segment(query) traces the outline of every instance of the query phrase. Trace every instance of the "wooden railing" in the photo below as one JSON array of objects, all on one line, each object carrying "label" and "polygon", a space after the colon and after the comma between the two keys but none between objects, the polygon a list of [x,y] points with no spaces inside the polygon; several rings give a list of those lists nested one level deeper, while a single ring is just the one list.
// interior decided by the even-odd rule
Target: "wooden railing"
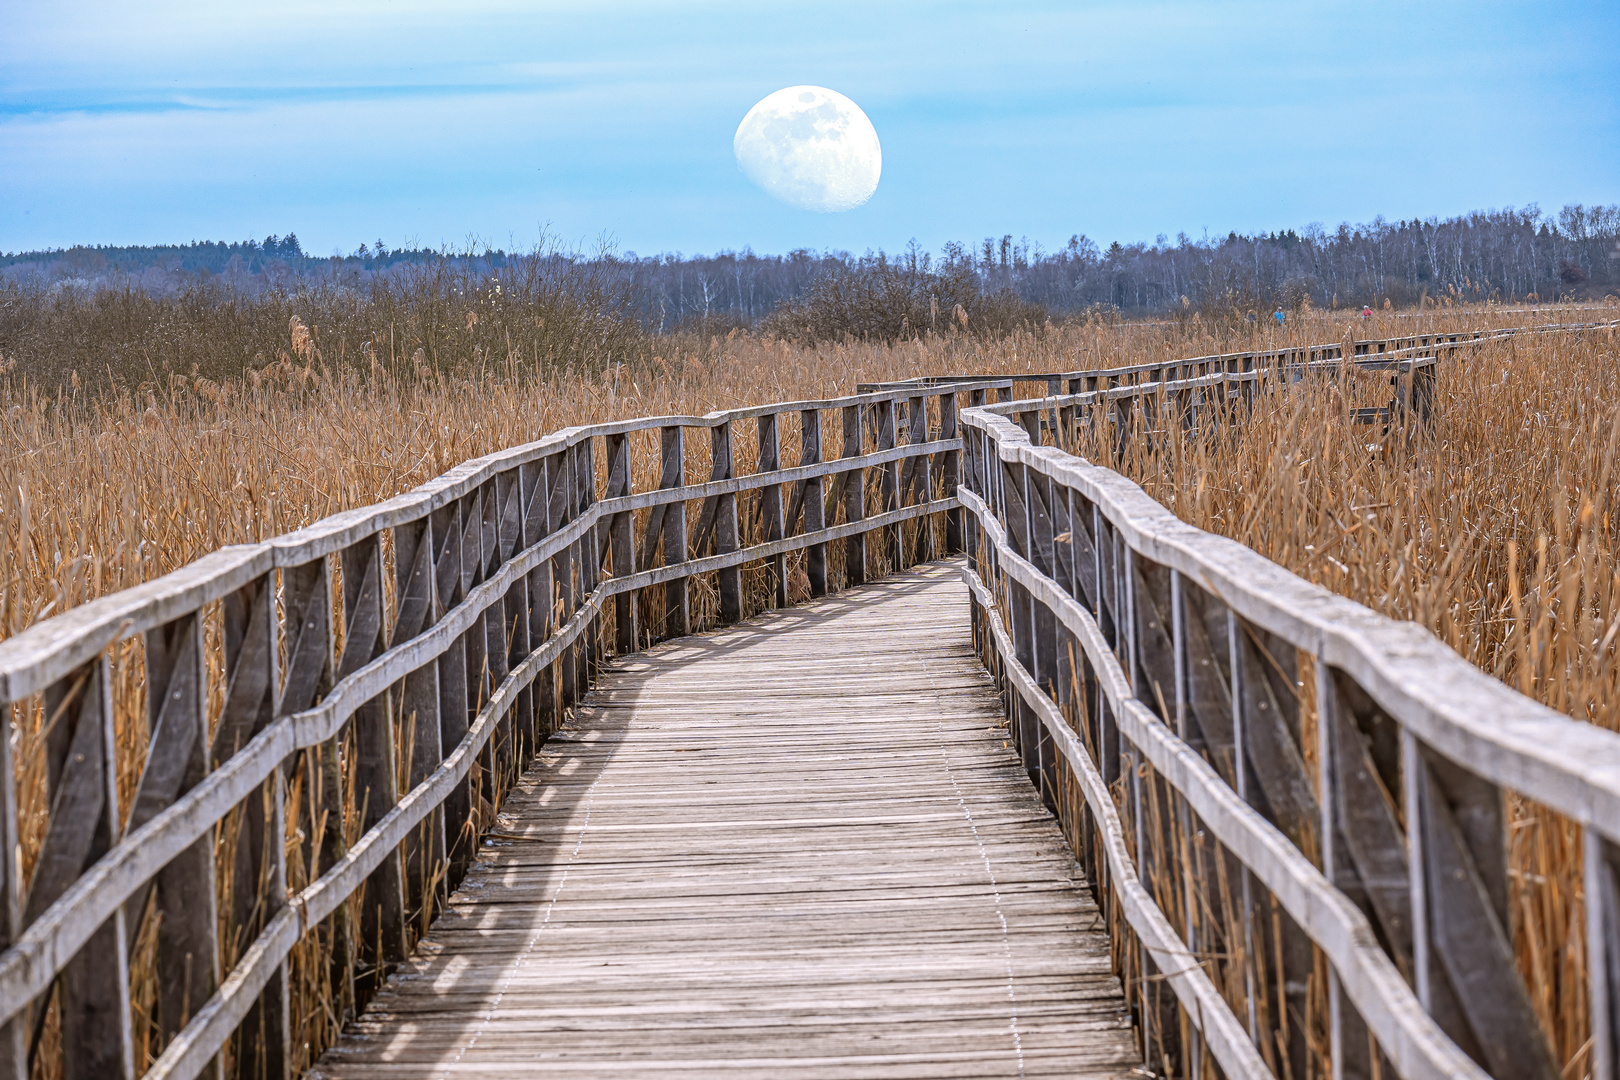
[{"label": "wooden railing", "polygon": [[[1202,1077],[1206,1051],[1225,1076],[1559,1077],[1514,958],[1503,791],[1515,791],[1583,826],[1591,1077],[1614,1080],[1620,1016],[1620,736],[1545,708],[1471,666],[1416,624],[1394,622],[1298,578],[1244,546],[1186,525],[1125,477],[1067,453],[1089,427],[1113,421],[1122,401],[1157,421],[1222,426],[1242,417],[1229,407],[1198,414],[1200,403],[1229,402],[1233,373],[1168,377],[1126,397],[1107,389],[964,409],[966,539],[977,646],[1004,684],[1010,726],[1025,763],[1104,897],[1150,1063],[1168,1074]],[[1138,411],[1128,430],[1149,428]]]},{"label": "wooden railing", "polygon": [[[79,607],[0,644],[0,695],[18,732],[42,732],[50,805],[18,809],[10,757],[0,761],[4,910],[0,925],[0,1072],[21,1079],[37,1064],[46,1016],[55,1015],[63,1077],[131,1076],[135,1070],[130,994],[132,942],[155,926],[157,976],[155,1078],[218,1073],[222,1053],[240,1076],[286,1076],[295,1066],[294,1024],[314,1005],[293,999],[286,963],[296,944],[313,934],[331,959],[325,1002],[351,1016],[398,961],[475,857],[477,838],[526,759],[589,686],[603,657],[789,601],[788,554],[801,574],[796,595],[813,595],[961,548],[954,491],[959,448],[954,393],[915,390],[570,428],[532,444],[472,461],[410,493],[264,543],[226,548],[162,579]],[[133,799],[120,806],[115,712],[148,742]],[[23,876],[22,828],[45,833]],[[824,415],[842,429],[838,456],[823,451]],[[707,433],[708,455],[685,444],[690,431]],[[132,643],[134,678],[114,677]],[[786,425],[797,464],[781,463]],[[746,425],[755,441],[741,453],[734,438]],[[708,479],[689,482],[693,459]]]},{"label": "wooden railing", "polygon": [[[1185,801],[1324,948],[1335,963],[1373,956],[1364,936],[1339,939],[1314,904],[1351,917],[1342,894],[1243,800],[1194,802],[1189,775],[1222,790],[1120,675],[1119,607],[1093,604],[1074,568],[1083,530],[1007,518],[1006,478],[1040,476],[1096,508],[1103,540],[1157,562],[1168,557],[1136,522],[1152,503],[1108,501],[1125,480],[1026,441],[1106,410],[1126,431],[1132,410],[1215,418],[1271,379],[1345,364],[1339,345],[1098,372],[912,381],[844,398],[589,425],[469,462],[412,492],[267,542],[226,548],[156,581],[88,603],[0,643],[0,702],[9,708],[13,738],[0,741],[0,1075],[20,1080],[38,1067],[71,1078],[146,1075],[285,1077],[303,1060],[313,1012],[341,1024],[365,1003],[460,880],[518,771],[589,687],[604,658],[962,549],[966,525],[974,544],[980,635],[1014,690],[1026,755],[1032,716],[1050,730],[1102,831],[1090,854],[1134,928],[1229,1074],[1247,1074],[1254,1047],[1229,1029],[1186,942],[1138,891],[1106,787],[1119,763],[1104,753],[1086,770],[1072,702],[1043,651],[1060,643],[1084,648],[1089,701],[1106,699],[1111,733],[1187,789]],[[1615,811],[1615,781],[1599,775],[1614,739],[1566,719],[1538,717],[1536,730],[1580,731],[1538,757],[1511,738],[1409,718],[1373,660],[1343,668],[1426,749],[1586,820]],[[1474,339],[1451,335],[1357,343],[1349,364],[1396,373],[1397,394],[1381,418],[1424,414],[1435,362]],[[1338,968],[1354,1004],[1403,1068],[1463,1057],[1417,1019],[1394,1023],[1365,1000],[1368,985],[1394,990],[1391,968],[1366,959],[1371,985]],[[1295,615],[1273,617],[1196,577],[1257,634],[1307,633]],[[1041,634],[1003,630],[986,586],[1029,597]],[[969,401],[978,473],[958,500],[960,395]],[[1029,383],[1077,392],[1001,408],[1025,427],[981,407]],[[1455,677],[1484,703],[1524,702],[1476,672]],[[1509,743],[1528,755],[1493,772],[1469,755]],[[43,797],[20,807],[16,778],[40,774]],[[1030,557],[1005,536],[1009,527],[1046,538]],[[154,970],[132,987],[132,955],[142,941]],[[1337,600],[1332,612],[1356,613],[1344,639],[1358,641],[1367,613]],[[1588,779],[1556,799],[1541,794],[1575,774]],[[826,421],[842,434],[837,458],[823,450]],[[1261,676],[1239,674],[1243,694],[1260,694]],[[1068,583],[1045,555],[1067,551]],[[707,447],[686,445],[687,431],[708,432]],[[1235,545],[1204,537],[1230,560]]]}]

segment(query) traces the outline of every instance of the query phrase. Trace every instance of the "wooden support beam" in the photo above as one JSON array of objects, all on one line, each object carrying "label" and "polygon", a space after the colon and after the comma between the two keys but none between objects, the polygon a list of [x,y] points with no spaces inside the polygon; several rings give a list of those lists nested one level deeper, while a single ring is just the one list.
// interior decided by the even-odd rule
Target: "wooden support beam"
[{"label": "wooden support beam", "polygon": [[[463,518],[463,500],[457,500],[434,512],[429,533],[437,550],[435,555],[437,604],[440,611],[450,610],[464,598],[461,570],[466,533]],[[438,659],[439,705],[439,747],[456,746],[466,734],[469,721],[466,704],[470,695],[467,642],[470,635],[463,633]],[[454,890],[475,856],[471,809],[473,794],[469,776],[458,782],[442,805],[447,864],[445,890]],[[552,704],[549,692],[542,697],[543,708]]]},{"label": "wooden support beam", "polygon": [[[527,502],[524,518],[523,544],[526,548],[538,543],[549,534],[549,485],[546,458],[525,464],[524,496]],[[549,638],[552,618],[552,593],[549,561],[541,561],[529,572],[527,607],[531,647],[537,648]],[[531,754],[551,733],[556,717],[554,665],[546,665],[528,690],[533,702],[533,716],[530,747]]]},{"label": "wooden support beam", "polygon": [[[931,457],[927,455],[906,458],[902,467],[900,483],[900,504],[904,506],[922,505],[930,500],[933,478]],[[928,441],[929,421],[927,398],[916,396],[909,399],[907,410],[908,427],[906,435],[907,444],[914,445]],[[934,536],[934,517],[930,516],[914,522],[913,546],[908,558],[911,563],[926,561],[937,549]]]},{"label": "wooden support beam", "polygon": [[[245,746],[274,716],[279,681],[279,626],[275,613],[273,575],[265,575],[227,596],[223,605],[224,657],[228,678],[223,711],[215,732],[213,755],[216,764]],[[232,903],[227,922],[238,950],[258,935],[267,920],[285,906],[284,833],[275,832],[282,808],[276,803],[276,783],[268,783],[243,801],[235,818]],[[282,1078],[290,1074],[291,1035],[284,964],[272,975],[238,1031],[236,1056],[238,1077]],[[375,618],[350,632],[380,634],[380,581],[372,583],[379,600]]]},{"label": "wooden support beam", "polygon": [[[54,685],[46,694],[47,720],[62,729],[61,755],[54,762],[49,825],[36,861],[21,924],[29,926],[77,880],[79,876],[109,850],[120,834],[121,816],[117,801],[110,665],[105,653]],[[133,1078],[133,1044],[130,1023],[128,928],[122,906],[92,936],[62,970],[57,982],[61,1046],[60,1076],[72,1080],[112,1077]],[[35,1030],[44,1019],[48,997],[35,1004]]]},{"label": "wooden support beam", "polygon": [[[23,930],[24,883],[21,872],[21,839],[19,827],[15,768],[9,719],[0,718],[0,951],[12,947]],[[0,1026],[0,1080],[28,1080],[30,1071],[28,1056],[31,1028],[28,1009],[24,1010]],[[41,1003],[33,1006],[42,1012],[45,1005]]]},{"label": "wooden support beam", "polygon": [[1590,824],[1583,832],[1584,889],[1587,917],[1587,959],[1592,1038],[1591,1075],[1594,1080],[1617,1080],[1620,1076],[1620,845],[1605,838]]},{"label": "wooden support beam", "polygon": [[[406,945],[402,863],[396,848],[369,877],[361,904],[359,951],[363,962],[356,979],[356,992],[363,1001],[380,989],[390,970],[405,958]],[[369,830],[397,804],[398,752],[394,722],[392,692],[387,692],[361,706],[352,720],[355,752],[353,804],[361,811],[361,830]],[[360,668],[385,650],[381,551],[375,534],[343,550],[344,607],[347,629],[339,670],[339,679]]]},{"label": "wooden support beam", "polygon": [[1414,774],[1402,779],[1415,786],[1423,882],[1425,948],[1421,952],[1427,970],[1418,975],[1429,991],[1429,1009],[1449,1036],[1494,1075],[1549,1080],[1560,1075],[1516,966],[1511,931],[1503,803],[1500,790],[1418,744]]},{"label": "wooden support beam", "polygon": [[[395,644],[410,640],[436,623],[441,614],[437,593],[432,516],[393,529],[398,610],[393,637]],[[441,707],[440,662],[432,661],[406,675],[399,688],[403,740],[408,760],[406,786],[413,789],[430,775],[443,758]],[[407,922],[424,931],[446,896],[442,889],[443,865],[446,856],[445,821],[442,807],[437,808],[405,844],[403,872]]]},{"label": "wooden support beam", "polygon": [[[839,474],[837,481],[842,487],[845,522],[852,523],[865,520],[865,469],[858,467]],[[841,458],[861,457],[864,443],[863,410],[859,405],[843,406],[843,440]],[[847,537],[845,543],[845,586],[861,585],[866,579],[866,533],[860,532]]]},{"label": "wooden support beam", "polygon": [[[194,613],[145,634],[149,742],[147,759],[126,824],[126,830],[137,830],[205,778],[210,767],[206,707],[206,669],[199,615]],[[158,970],[157,1039],[159,1047],[167,1044],[218,987],[220,962],[213,839],[205,836],[176,858],[151,882],[131,896],[124,906],[127,932],[139,935],[149,896],[155,895],[153,916],[158,920],[156,960]],[[213,1078],[220,1075],[217,1057],[204,1072]],[[289,611],[289,630],[298,627],[293,610]]]},{"label": "wooden support beam", "polygon": [[[487,581],[496,574],[502,561],[500,533],[503,503],[509,499],[511,483],[503,481],[503,474],[496,474],[483,485],[482,522],[477,583]],[[487,684],[483,696],[483,701],[503,682],[509,670],[509,645],[512,622],[507,609],[507,594],[494,599],[484,610],[481,619],[484,629],[484,652]],[[484,780],[490,802],[498,807],[506,784],[513,778],[514,737],[511,714],[503,715],[491,740],[486,744]]]},{"label": "wooden support beam", "polygon": [[[553,530],[562,528],[575,520],[577,501],[575,482],[577,446],[566,447],[557,457],[555,474],[551,476],[551,517]],[[575,610],[577,593],[575,583],[579,544],[575,542],[561,548],[552,559],[555,622],[559,625],[566,623]],[[577,642],[559,654],[557,662],[558,724],[575,702],[578,673],[577,657],[579,646]]]},{"label": "wooden support beam", "polygon": [[[727,492],[716,496],[715,526],[717,554],[725,555],[738,551],[741,545],[736,492]],[[723,624],[735,623],[743,617],[742,604],[741,567],[735,565],[720,569],[717,574],[720,598],[720,619]],[[710,431],[715,480],[731,480],[735,474],[735,461],[731,433],[731,423],[718,424]]]}]

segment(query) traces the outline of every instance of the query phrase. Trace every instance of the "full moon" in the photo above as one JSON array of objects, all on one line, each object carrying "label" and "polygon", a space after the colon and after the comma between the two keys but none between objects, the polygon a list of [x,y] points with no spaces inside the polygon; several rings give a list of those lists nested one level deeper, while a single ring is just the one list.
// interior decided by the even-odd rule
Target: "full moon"
[{"label": "full moon", "polygon": [[876,190],[881,170],[881,149],[876,131],[865,113],[848,97],[823,87],[803,85],[778,90],[761,100],[745,115],[734,136],[734,151],[740,168],[761,190],[792,206],[820,212],[848,211],[866,202]]}]

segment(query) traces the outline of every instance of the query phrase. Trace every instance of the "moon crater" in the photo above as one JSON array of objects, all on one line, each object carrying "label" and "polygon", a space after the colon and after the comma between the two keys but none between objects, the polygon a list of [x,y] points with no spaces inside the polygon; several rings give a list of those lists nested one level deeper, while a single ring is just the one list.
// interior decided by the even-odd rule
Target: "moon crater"
[{"label": "moon crater", "polygon": [[773,197],[796,207],[821,212],[847,211],[865,203],[875,192],[881,172],[881,149],[876,131],[865,113],[848,97],[826,88],[805,85],[785,88],[762,99],[745,115],[734,136],[734,149],[739,167],[750,180]]}]

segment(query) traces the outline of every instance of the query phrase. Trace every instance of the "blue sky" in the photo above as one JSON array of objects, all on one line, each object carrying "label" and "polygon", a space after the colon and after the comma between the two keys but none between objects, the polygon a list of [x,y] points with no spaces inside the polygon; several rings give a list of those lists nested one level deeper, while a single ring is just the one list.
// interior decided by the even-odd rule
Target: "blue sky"
[{"label": "blue sky", "polygon": [[[545,230],[566,243],[642,252],[889,248],[1011,233],[1054,248],[1078,231],[1100,242],[1435,214],[1509,205],[1620,202],[1620,6],[1613,3],[926,3],[436,3],[347,0],[260,4],[0,1],[0,251],[80,243],[152,243],[296,233],[317,254],[371,242],[530,247]],[[798,82],[824,85],[852,97],[870,116],[884,145],[883,179],[870,203],[840,215],[794,210],[757,191],[736,169],[730,140],[741,117],[763,95]]]}]

